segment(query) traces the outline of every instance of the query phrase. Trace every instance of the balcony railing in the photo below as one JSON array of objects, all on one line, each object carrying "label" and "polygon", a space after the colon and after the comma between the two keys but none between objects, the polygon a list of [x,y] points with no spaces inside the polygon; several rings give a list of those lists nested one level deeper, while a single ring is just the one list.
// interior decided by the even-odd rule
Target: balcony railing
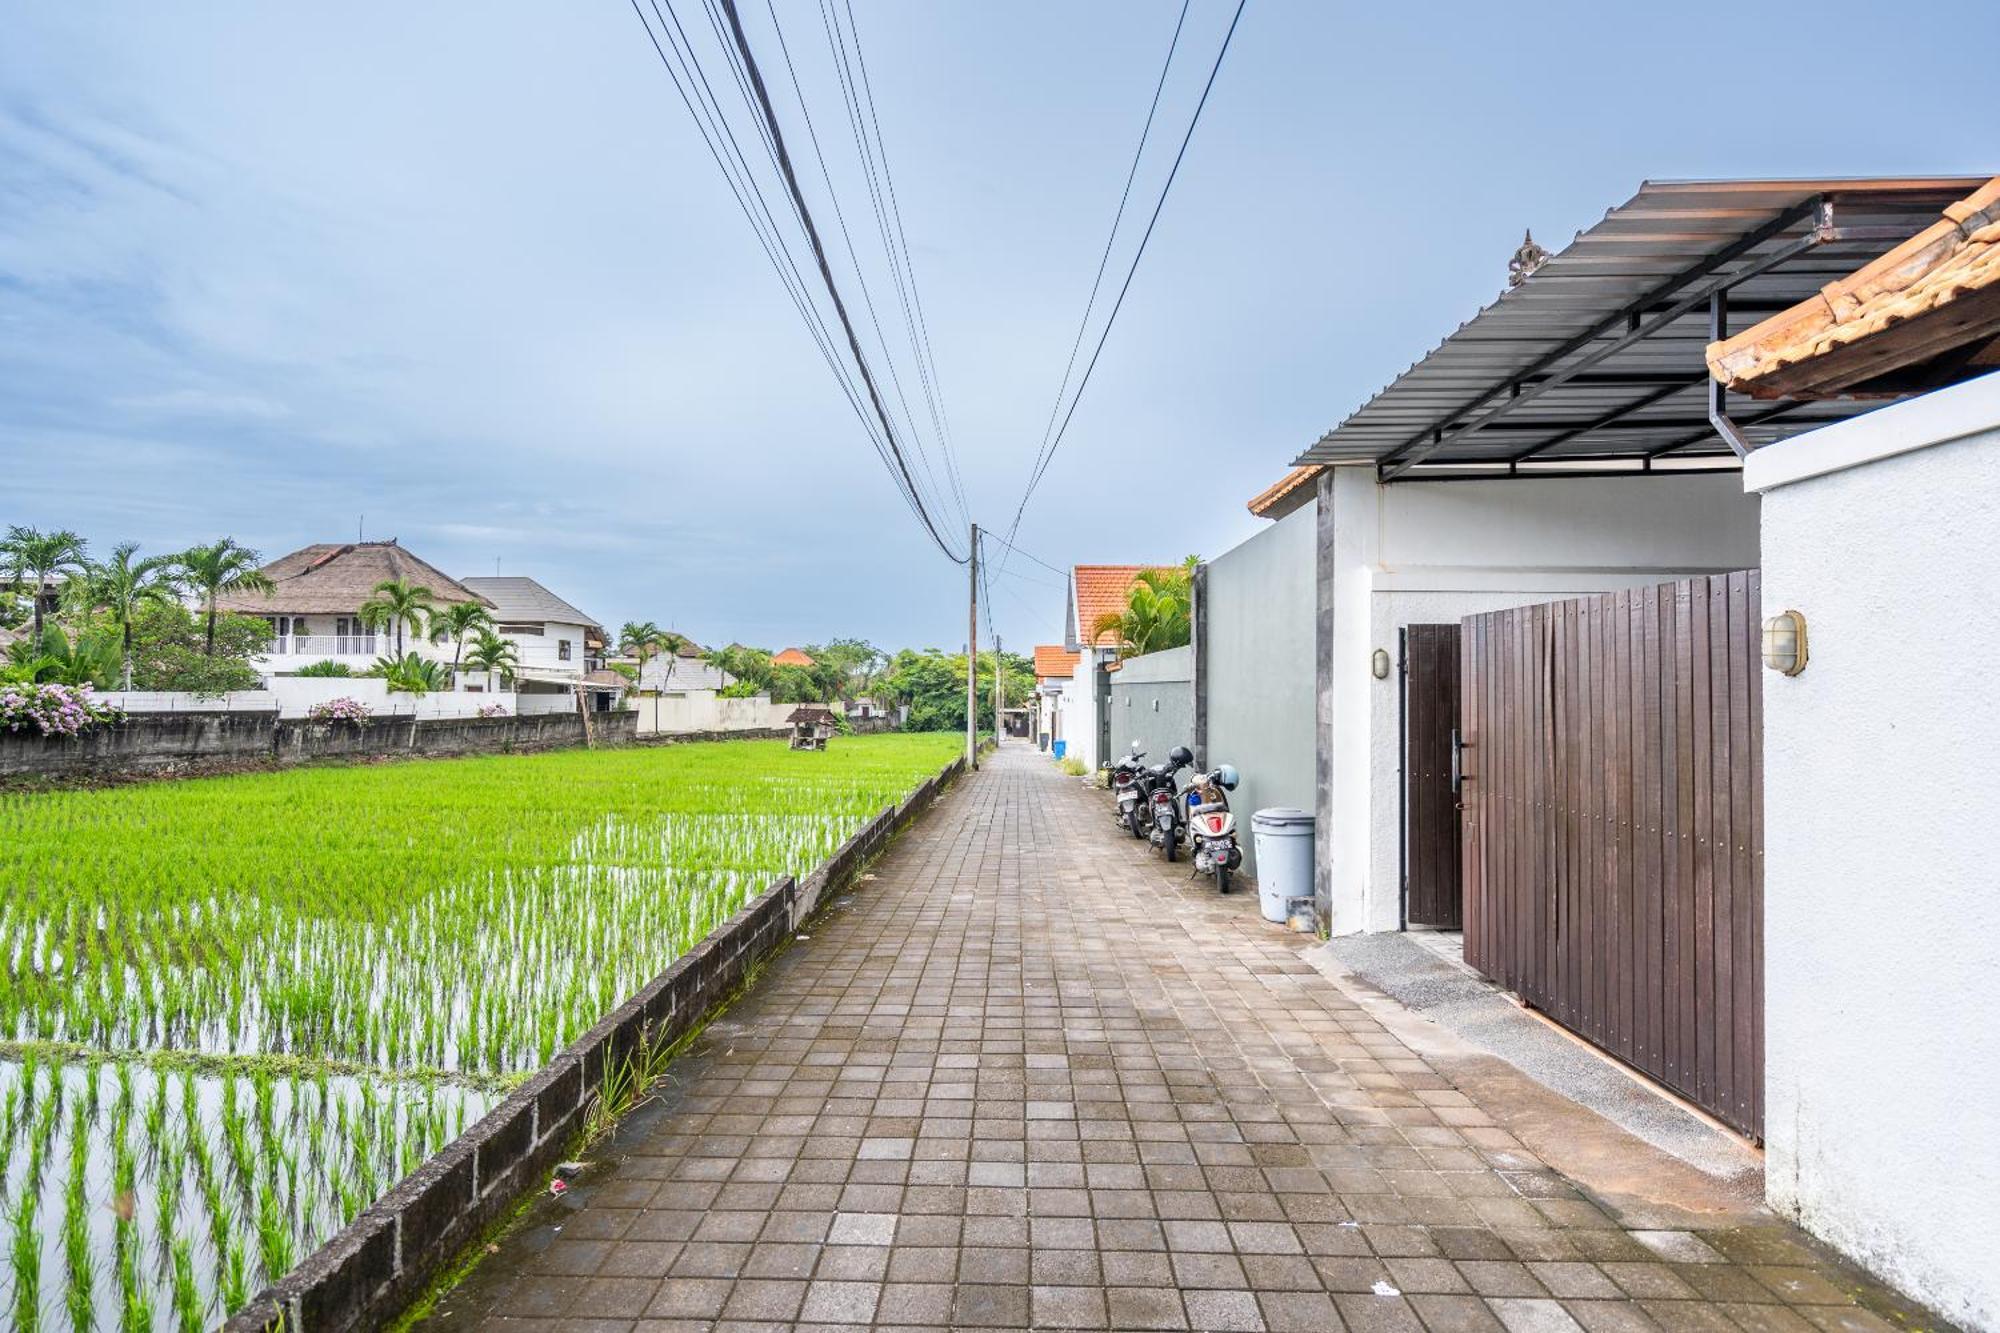
[{"label": "balcony railing", "polygon": [[360,656],[372,657],[393,650],[393,639],[388,636],[370,633],[339,635],[303,635],[275,636],[267,652],[271,654],[325,658]]}]

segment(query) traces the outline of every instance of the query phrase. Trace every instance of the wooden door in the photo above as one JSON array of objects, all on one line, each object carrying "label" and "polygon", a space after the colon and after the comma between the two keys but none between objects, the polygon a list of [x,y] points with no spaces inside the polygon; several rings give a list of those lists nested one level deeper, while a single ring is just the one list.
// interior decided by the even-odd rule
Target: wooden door
[{"label": "wooden door", "polygon": [[1457,930],[1462,922],[1460,798],[1454,778],[1454,749],[1460,723],[1460,626],[1456,624],[1412,624],[1404,633],[1405,877],[1407,923]]},{"label": "wooden door", "polygon": [[1468,617],[1463,623],[1465,955],[1468,962],[1565,1026],[1754,1137],[1762,1133],[1763,1030],[1761,677],[1758,573],[1749,571]]}]

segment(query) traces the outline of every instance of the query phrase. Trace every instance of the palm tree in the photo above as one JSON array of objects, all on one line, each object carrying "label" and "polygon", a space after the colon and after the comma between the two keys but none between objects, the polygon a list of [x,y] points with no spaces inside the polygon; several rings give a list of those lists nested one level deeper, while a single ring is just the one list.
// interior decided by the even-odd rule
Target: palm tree
[{"label": "palm tree", "polygon": [[80,611],[105,610],[121,635],[123,689],[132,689],[134,620],[139,610],[148,605],[173,604],[177,588],[172,575],[173,557],[162,556],[135,560],[138,543],[126,542],[117,547],[108,561],[88,565],[82,578],[72,579],[65,591],[72,606]]},{"label": "palm tree", "polygon": [[260,570],[260,554],[226,537],[208,545],[193,547],[173,559],[182,581],[201,598],[205,608],[205,656],[214,656],[218,612],[217,599],[224,592],[259,592],[268,596],[274,588],[272,580]]},{"label": "palm tree", "polygon": [[504,680],[518,665],[518,658],[513,644],[489,629],[481,629],[465,659],[467,668],[485,671],[488,691],[492,689],[494,671],[501,672]]},{"label": "palm tree", "polygon": [[448,637],[454,644],[454,654],[451,665],[454,686],[466,638],[475,631],[492,628],[493,622],[486,608],[478,602],[449,603],[431,615],[428,624],[429,637],[434,643]]},{"label": "palm tree", "polygon": [[359,607],[360,619],[371,629],[394,628],[395,656],[399,658],[403,655],[405,625],[414,633],[421,633],[426,619],[434,609],[433,594],[427,586],[413,585],[404,580],[390,578],[375,585],[372,596]]},{"label": "palm tree", "polygon": [[1092,643],[1108,634],[1117,637],[1119,656],[1137,656],[1185,645],[1191,640],[1191,619],[1192,575],[1199,558],[1190,555],[1180,565],[1165,569],[1148,569],[1139,574],[1129,592],[1127,608],[1123,613],[1104,613],[1092,627]]},{"label": "palm tree", "polygon": [[55,575],[79,572],[86,564],[86,543],[79,534],[68,530],[45,532],[15,524],[9,528],[4,539],[0,539],[0,557],[14,580],[28,583],[33,613],[33,640],[40,643],[44,626],[43,589]]}]

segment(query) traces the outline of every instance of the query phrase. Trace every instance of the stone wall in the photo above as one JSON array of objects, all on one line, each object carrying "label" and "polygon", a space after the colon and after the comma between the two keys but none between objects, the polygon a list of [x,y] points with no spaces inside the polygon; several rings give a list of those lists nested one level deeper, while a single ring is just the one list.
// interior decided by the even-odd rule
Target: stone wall
[{"label": "stone wall", "polygon": [[[361,722],[325,723],[281,718],[274,712],[213,711],[130,715],[122,721],[69,739],[0,731],[0,778],[112,778],[249,765],[286,765],[326,758],[429,757],[542,750],[583,744],[583,724],[574,713],[484,718],[371,718]],[[603,712],[590,715],[591,738],[601,747],[631,744],[637,719],[629,712]]]},{"label": "stone wall", "polygon": [[608,1071],[646,1047],[670,1045],[694,1033],[827,898],[841,889],[965,767],[961,757],[919,786],[898,806],[886,808],[803,881],[782,878],[509,1095],[498,1107],[359,1214],[354,1221],[226,1323],[225,1333],[319,1333],[386,1325],[529,1189],[536,1187],[573,1146]]}]

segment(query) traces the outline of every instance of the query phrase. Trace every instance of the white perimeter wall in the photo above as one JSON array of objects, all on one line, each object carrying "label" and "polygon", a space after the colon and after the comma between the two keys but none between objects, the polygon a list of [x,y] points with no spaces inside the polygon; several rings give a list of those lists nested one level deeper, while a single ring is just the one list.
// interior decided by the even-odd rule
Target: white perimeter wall
[{"label": "white perimeter wall", "polygon": [[[800,705],[789,703],[774,703],[763,695],[746,698],[722,698],[711,692],[691,692],[683,696],[627,697],[623,706],[636,711],[638,734],[668,734],[714,731],[751,730],[787,726],[786,718]],[[844,711],[844,703],[817,705],[839,712]]]},{"label": "white perimeter wall", "polygon": [[[511,692],[437,692],[420,696],[390,691],[380,678],[296,677],[271,676],[267,689],[207,695],[185,692],[114,691],[98,692],[97,697],[133,713],[221,711],[278,711],[283,718],[305,717],[313,706],[342,697],[356,698],[378,716],[456,717],[477,715],[480,709],[498,703],[512,713],[517,711],[517,696]],[[556,695],[567,711],[575,710],[573,695]]]},{"label": "white perimeter wall", "polygon": [[2000,645],[2000,376],[1991,376],[1758,451],[1745,479],[1763,492],[1765,614],[1795,608],[1808,621],[1809,663],[1800,676],[1764,675],[1767,1190],[1773,1206],[1959,1325],[2000,1329],[2000,855],[2000,728],[1994,724],[1994,664]]},{"label": "white perimeter wall", "polygon": [[1332,497],[1333,614],[1329,711],[1330,778],[1319,804],[1318,853],[1326,863],[1333,933],[1398,929],[1401,917],[1399,675],[1374,679],[1370,659],[1378,646],[1397,659],[1400,626],[1458,621],[1464,615],[1757,565],[1758,507],[1734,474],[1378,484],[1368,467],[1339,467],[1322,495]]}]

